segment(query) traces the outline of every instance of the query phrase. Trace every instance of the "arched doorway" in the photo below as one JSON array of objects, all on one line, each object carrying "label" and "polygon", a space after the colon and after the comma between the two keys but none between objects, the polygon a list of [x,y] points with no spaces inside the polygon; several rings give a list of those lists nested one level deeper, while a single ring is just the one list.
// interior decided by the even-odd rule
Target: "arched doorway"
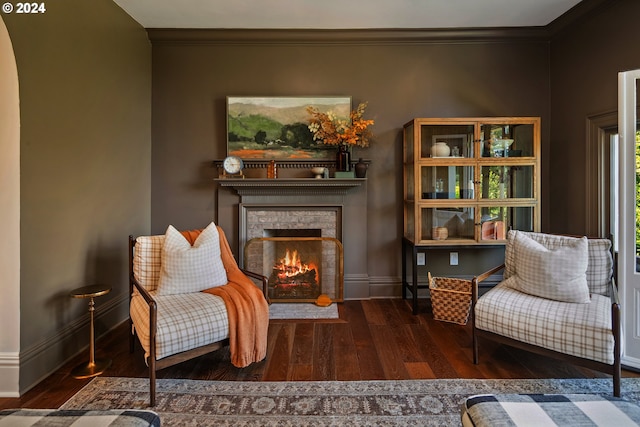
[{"label": "arched doorway", "polygon": [[17,68],[12,44],[4,21],[0,17],[0,99],[0,222],[3,226],[3,237],[0,241],[0,291],[3,296],[0,300],[0,324],[7,325],[0,337],[0,397],[19,397],[20,310],[20,133],[19,88]]}]

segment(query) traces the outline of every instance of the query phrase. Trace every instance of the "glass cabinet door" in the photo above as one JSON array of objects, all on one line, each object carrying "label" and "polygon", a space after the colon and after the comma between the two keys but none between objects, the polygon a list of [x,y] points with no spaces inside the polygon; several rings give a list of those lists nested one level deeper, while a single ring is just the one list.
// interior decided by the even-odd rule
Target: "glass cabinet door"
[{"label": "glass cabinet door", "polygon": [[531,165],[517,165],[511,166],[494,165],[490,166],[481,166],[481,192],[480,197],[484,199],[503,199],[522,198],[529,199],[534,197],[534,167]]},{"label": "glass cabinet door", "polygon": [[534,124],[482,124],[480,134],[481,157],[530,157],[534,156]]},{"label": "glass cabinet door", "polygon": [[502,240],[506,240],[506,232],[510,229],[515,229],[523,231],[534,231],[534,224],[535,222],[533,206],[484,206],[480,208],[480,241]]},{"label": "glass cabinet door", "polygon": [[467,240],[471,242],[475,240],[475,230],[474,221],[475,209],[472,207],[442,207],[438,208],[421,208],[421,240]]},{"label": "glass cabinet door", "polygon": [[423,124],[421,127],[421,158],[434,158],[449,157],[470,158],[474,157],[474,124],[441,125],[435,124]]},{"label": "glass cabinet door", "polygon": [[475,197],[474,192],[474,166],[421,166],[421,199],[472,199]]}]

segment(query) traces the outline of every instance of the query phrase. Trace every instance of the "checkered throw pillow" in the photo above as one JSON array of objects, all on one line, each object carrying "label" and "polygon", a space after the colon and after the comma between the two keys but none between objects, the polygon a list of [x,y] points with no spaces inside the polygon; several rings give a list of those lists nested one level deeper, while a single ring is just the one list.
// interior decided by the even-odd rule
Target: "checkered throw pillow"
[{"label": "checkered throw pillow", "polygon": [[[597,294],[608,296],[609,286],[613,271],[613,259],[610,251],[611,247],[611,240],[602,238],[588,238],[588,265],[586,273],[588,286],[592,294]],[[541,244],[548,249],[555,249],[567,245],[572,245],[577,238],[575,237],[532,232],[526,232],[514,230],[510,230],[507,237],[507,242],[505,250],[505,261],[504,280],[515,274],[515,266],[513,246],[514,246],[515,237],[519,235],[524,235]]]},{"label": "checkered throw pillow", "polygon": [[210,288],[225,285],[227,281],[226,271],[222,262],[219,240],[219,234],[213,221],[198,237],[192,247],[180,232],[170,225],[167,229],[162,249],[160,275],[158,284],[157,295],[170,295],[197,292]]},{"label": "checkered throw pillow", "polygon": [[574,240],[571,245],[567,245],[554,249],[550,249],[522,234],[516,234],[513,244],[515,275],[507,280],[511,287],[528,294],[559,301],[575,303],[590,303],[590,297],[586,277],[588,258],[588,245],[586,237]]}]

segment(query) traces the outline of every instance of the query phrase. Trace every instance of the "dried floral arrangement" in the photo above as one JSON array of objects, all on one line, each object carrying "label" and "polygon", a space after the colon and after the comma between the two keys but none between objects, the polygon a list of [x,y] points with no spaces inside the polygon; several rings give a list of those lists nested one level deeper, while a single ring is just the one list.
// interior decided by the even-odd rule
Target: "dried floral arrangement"
[{"label": "dried floral arrangement", "polygon": [[331,111],[324,113],[312,106],[307,107],[307,111],[312,115],[308,127],[313,135],[313,139],[327,145],[347,145],[365,147],[369,147],[369,141],[372,135],[368,127],[374,124],[374,120],[363,118],[367,103],[365,102],[359,104],[357,108],[350,112],[350,119],[340,119]]}]

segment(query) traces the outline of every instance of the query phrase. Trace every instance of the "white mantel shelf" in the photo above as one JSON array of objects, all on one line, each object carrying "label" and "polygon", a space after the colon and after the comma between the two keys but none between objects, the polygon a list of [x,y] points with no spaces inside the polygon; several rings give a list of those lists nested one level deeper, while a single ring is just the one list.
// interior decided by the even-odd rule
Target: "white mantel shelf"
[{"label": "white mantel shelf", "polygon": [[254,178],[220,178],[214,180],[222,187],[228,187],[234,189],[238,195],[243,196],[284,195],[344,195],[350,190],[359,187],[366,182],[367,178],[349,178],[345,179],[335,178],[320,179],[312,178],[278,178],[274,179]]}]

